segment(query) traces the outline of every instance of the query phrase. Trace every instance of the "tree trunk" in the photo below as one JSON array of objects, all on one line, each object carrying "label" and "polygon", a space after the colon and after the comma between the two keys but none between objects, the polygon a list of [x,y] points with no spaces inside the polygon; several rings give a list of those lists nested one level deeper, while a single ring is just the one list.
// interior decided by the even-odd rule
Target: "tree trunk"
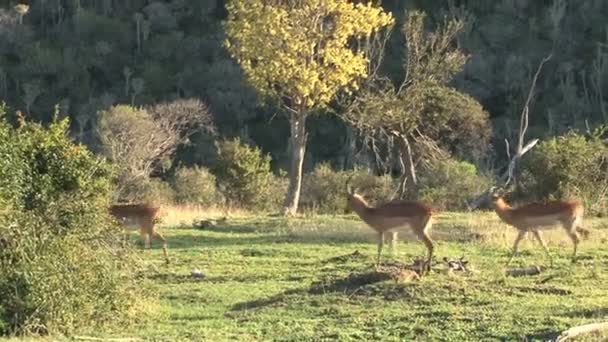
[{"label": "tree trunk", "polygon": [[[413,160],[413,156],[411,147],[409,141],[406,136],[402,135],[396,136],[400,149],[401,164],[405,166],[405,176],[402,183],[403,189],[400,190],[405,192],[405,186],[409,187],[407,188],[408,192],[416,197],[418,193],[418,185],[416,172],[415,167]],[[403,194],[401,194],[401,198],[403,198]]]},{"label": "tree trunk", "polygon": [[301,189],[303,162],[305,157],[307,138],[306,125],[305,127],[307,115],[303,112],[292,113],[290,120],[290,127],[291,131],[290,142],[290,159],[289,182],[283,210],[283,215],[292,215],[296,214],[298,207]]}]

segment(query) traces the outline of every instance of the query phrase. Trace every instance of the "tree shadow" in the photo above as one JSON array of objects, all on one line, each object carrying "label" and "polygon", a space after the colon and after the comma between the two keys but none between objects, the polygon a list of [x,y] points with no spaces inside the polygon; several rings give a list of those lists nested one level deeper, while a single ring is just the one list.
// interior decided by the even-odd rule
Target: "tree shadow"
[{"label": "tree shadow", "polygon": [[221,233],[254,234],[263,232],[264,230],[268,231],[268,228],[264,228],[261,223],[252,223],[248,224],[219,224],[203,228],[197,228],[193,227],[192,229],[203,231],[207,231]]},{"label": "tree shadow", "polygon": [[253,300],[237,303],[232,306],[229,311],[240,311],[257,309],[269,306],[271,306],[283,301],[288,296],[294,294],[301,294],[306,293],[306,289],[298,288],[289,289],[277,294],[271,296]]},{"label": "tree shadow", "polygon": [[370,259],[371,258],[367,255],[363,254],[357,250],[356,249],[353,253],[332,257],[329,258],[321,261],[322,264],[327,264],[338,263],[342,264],[345,263],[352,261],[366,261]]},{"label": "tree shadow", "polygon": [[431,233],[433,240],[440,241],[454,242],[461,243],[467,243],[472,242],[483,241],[485,238],[484,234],[481,233],[468,226],[462,225],[452,225],[448,226],[442,226],[434,227]]},{"label": "tree shadow", "polygon": [[[561,333],[561,331],[556,332],[556,331],[549,329],[543,329],[524,335],[526,336],[520,337],[520,340],[527,341],[553,341],[557,339],[557,338]],[[505,341],[510,340],[510,338],[504,338]]]},{"label": "tree shadow", "polygon": [[365,286],[393,279],[391,277],[388,273],[377,272],[372,270],[361,273],[353,273],[345,277],[332,279],[323,280],[313,283],[309,288],[308,293],[318,295],[318,294],[337,293],[343,293],[349,295],[360,291]]},{"label": "tree shadow", "polygon": [[540,285],[536,286],[517,286],[510,289],[524,294],[528,294],[532,293],[537,294],[550,295],[565,296],[570,295],[573,293],[571,290],[560,288],[553,286],[545,286]]},{"label": "tree shadow", "polygon": [[166,238],[169,249],[189,249],[198,247],[201,248],[216,246],[236,246],[277,243],[282,243],[293,242],[293,239],[288,239],[277,236],[264,235],[248,236],[233,236],[229,235],[221,236],[209,236],[197,234],[180,234]]},{"label": "tree shadow", "polygon": [[247,234],[240,235],[231,233],[246,231],[246,228],[236,228],[241,230],[213,230],[217,232],[226,233],[226,235],[220,236],[212,236],[194,233],[188,233],[183,230],[178,234],[166,237],[169,248],[181,248],[185,249],[195,247],[226,246],[244,245],[293,243],[304,244],[324,244],[322,245],[336,244],[373,243],[372,239],[367,239],[361,236],[337,235],[323,235],[271,232],[259,232],[254,230]]},{"label": "tree shadow", "polygon": [[608,316],[608,307],[604,307],[600,308],[590,308],[579,310],[569,311],[561,315],[563,316],[573,318],[604,318]]},{"label": "tree shadow", "polygon": [[154,281],[155,283],[164,284],[174,284],[195,283],[199,283],[206,280],[203,278],[196,278],[188,274],[163,273],[155,273],[157,274],[143,275],[147,278]]}]

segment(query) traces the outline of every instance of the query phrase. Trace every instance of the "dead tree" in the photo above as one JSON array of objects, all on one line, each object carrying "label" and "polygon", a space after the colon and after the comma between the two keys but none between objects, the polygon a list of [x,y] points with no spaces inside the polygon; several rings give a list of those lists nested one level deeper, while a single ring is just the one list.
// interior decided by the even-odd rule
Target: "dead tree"
[{"label": "dead tree", "polygon": [[[498,183],[503,183],[504,188],[505,187],[509,186],[515,177],[515,171],[517,163],[521,157],[531,149],[538,143],[539,139],[534,139],[524,144],[529,121],[529,106],[534,94],[537,81],[543,66],[547,62],[552,58],[552,54],[549,54],[548,56],[542,59],[532,80],[531,86],[529,90],[528,95],[520,116],[520,124],[518,134],[518,141],[516,150],[513,156],[510,155],[509,148],[509,141],[505,138],[507,150],[507,154],[510,160],[507,169],[499,179]],[[490,189],[488,189],[468,204],[471,211],[477,208],[487,199]]]}]

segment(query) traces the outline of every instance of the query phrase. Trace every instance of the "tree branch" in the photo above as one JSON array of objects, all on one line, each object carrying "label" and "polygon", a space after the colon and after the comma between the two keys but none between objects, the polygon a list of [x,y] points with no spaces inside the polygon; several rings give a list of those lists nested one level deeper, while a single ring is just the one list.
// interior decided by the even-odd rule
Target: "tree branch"
[{"label": "tree branch", "polygon": [[[551,52],[547,57],[543,58],[540,63],[533,78],[525,103],[520,116],[520,125],[518,135],[518,141],[516,153],[512,157],[507,153],[510,159],[507,170],[499,179],[498,183],[504,182],[505,187],[509,185],[514,177],[515,169],[517,161],[527,152],[537,144],[539,140],[535,139],[524,145],[525,135],[528,128],[529,120],[529,106],[534,94],[534,90],[539,76],[543,66],[547,62],[553,57]],[[468,204],[470,210],[476,209],[487,199],[490,189],[488,189]],[[507,146],[507,152],[509,148],[509,143],[507,139],[505,139]]]}]

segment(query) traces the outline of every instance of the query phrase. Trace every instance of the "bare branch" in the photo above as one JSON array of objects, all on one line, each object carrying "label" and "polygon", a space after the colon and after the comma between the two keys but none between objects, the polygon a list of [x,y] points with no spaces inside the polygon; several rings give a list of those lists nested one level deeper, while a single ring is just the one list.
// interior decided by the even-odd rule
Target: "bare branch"
[{"label": "bare branch", "polygon": [[[505,139],[507,146],[507,154],[510,159],[507,170],[499,179],[498,183],[502,183],[504,180],[504,187],[508,186],[514,178],[515,169],[517,161],[527,152],[537,144],[539,140],[535,139],[524,145],[525,135],[528,128],[529,120],[529,106],[534,94],[534,90],[543,65],[552,58],[552,53],[542,59],[533,78],[520,118],[520,125],[518,135],[518,143],[516,153],[511,158],[509,151],[509,143],[507,139]],[[487,190],[469,203],[469,209],[472,210],[477,208],[486,200],[490,190]]]},{"label": "bare branch", "polygon": [[188,143],[191,135],[197,132],[202,131],[214,134],[215,128],[212,122],[212,117],[206,106],[199,100],[192,99],[188,99],[159,104],[143,109],[138,109],[127,106],[117,106],[107,111],[101,113],[98,126],[99,136],[103,146],[103,151],[119,168],[118,183],[120,191],[147,179],[155,168],[169,161],[171,156],[179,146]]},{"label": "bare branch", "polygon": [[527,129],[528,128],[529,106],[534,94],[534,90],[536,86],[537,81],[541,71],[544,64],[549,61],[552,57],[552,53],[547,56],[548,57],[543,58],[539,65],[533,78],[532,83],[529,90],[520,118],[520,124],[518,146],[517,153],[519,154],[523,147],[524,140]]}]

